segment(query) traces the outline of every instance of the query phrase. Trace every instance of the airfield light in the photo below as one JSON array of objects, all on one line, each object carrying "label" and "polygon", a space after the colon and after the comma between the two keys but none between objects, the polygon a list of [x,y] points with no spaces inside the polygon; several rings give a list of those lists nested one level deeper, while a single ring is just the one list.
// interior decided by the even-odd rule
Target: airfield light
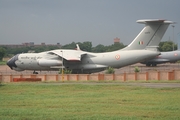
[{"label": "airfield light", "polygon": [[173,29],[173,41],[172,39],[173,43],[173,52],[174,50],[174,27],[176,26],[172,25]]},{"label": "airfield light", "polygon": [[[176,35],[178,35],[178,39],[176,40],[180,41],[180,32]],[[180,42],[178,42],[178,51],[180,48]]]}]

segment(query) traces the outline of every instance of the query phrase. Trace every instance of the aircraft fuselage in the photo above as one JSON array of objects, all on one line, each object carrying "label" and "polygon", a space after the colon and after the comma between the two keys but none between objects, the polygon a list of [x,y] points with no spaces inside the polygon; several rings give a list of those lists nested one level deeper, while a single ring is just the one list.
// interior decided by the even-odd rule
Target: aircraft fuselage
[{"label": "aircraft fuselage", "polygon": [[[104,70],[105,68],[110,67],[118,68],[122,67],[152,58],[155,56],[159,55],[159,52],[155,51],[147,50],[130,50],[126,51],[118,51],[103,53],[96,53],[84,52],[85,55],[83,56],[81,61],[73,61],[72,59],[70,63],[67,59],[63,59],[55,54],[49,54],[48,52],[36,53],[25,53],[16,55],[15,57],[9,60],[7,64],[13,69],[18,71],[29,70],[39,70],[37,71],[46,70],[59,70],[63,65],[63,67],[79,73],[83,72],[84,73],[90,73]],[[60,49],[59,51],[67,52],[72,53],[77,51],[74,50],[67,50]]]},{"label": "aircraft fuselage", "polygon": [[145,64],[147,65],[145,66],[156,66],[157,64],[168,63],[169,62],[170,63],[174,63],[178,61],[179,59],[180,61],[180,51],[176,50],[176,51],[162,52],[161,51],[161,55],[155,57],[155,58],[142,62],[140,63]]}]

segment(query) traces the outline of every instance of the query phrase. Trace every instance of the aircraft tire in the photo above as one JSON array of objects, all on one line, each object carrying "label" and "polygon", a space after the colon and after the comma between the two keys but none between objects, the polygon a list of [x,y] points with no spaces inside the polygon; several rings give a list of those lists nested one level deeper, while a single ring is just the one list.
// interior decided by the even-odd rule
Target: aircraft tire
[{"label": "aircraft tire", "polygon": [[38,72],[34,71],[33,74],[38,74]]},{"label": "aircraft tire", "polygon": [[152,64],[153,68],[154,67],[158,65],[155,63]]},{"label": "aircraft tire", "polygon": [[149,67],[152,65],[149,63],[147,63],[146,66]]}]

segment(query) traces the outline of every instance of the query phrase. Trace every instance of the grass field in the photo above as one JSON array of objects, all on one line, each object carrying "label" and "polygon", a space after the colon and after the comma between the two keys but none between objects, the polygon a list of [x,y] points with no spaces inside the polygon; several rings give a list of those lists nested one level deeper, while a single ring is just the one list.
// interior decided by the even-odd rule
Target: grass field
[{"label": "grass field", "polygon": [[6,61],[0,61],[0,65],[6,65]]},{"label": "grass field", "polygon": [[142,87],[128,86],[120,84],[83,84],[57,84],[59,85],[48,83],[9,83],[0,85],[0,119],[3,120],[42,120],[40,119],[47,120],[64,120],[68,119],[77,120],[81,119],[84,120],[107,120],[111,119],[116,120],[122,119],[123,120],[141,120],[139,119],[148,120],[169,120],[171,119],[176,120],[180,119],[180,88],[148,88]]}]

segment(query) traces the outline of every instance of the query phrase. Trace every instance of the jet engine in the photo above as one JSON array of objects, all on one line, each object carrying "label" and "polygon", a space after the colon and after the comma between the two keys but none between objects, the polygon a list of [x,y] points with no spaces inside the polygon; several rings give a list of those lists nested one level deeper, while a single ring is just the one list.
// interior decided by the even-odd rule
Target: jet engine
[{"label": "jet engine", "polygon": [[62,61],[60,60],[50,60],[44,59],[40,59],[38,62],[39,65],[42,66],[46,67],[51,66],[58,66],[62,65]]}]

